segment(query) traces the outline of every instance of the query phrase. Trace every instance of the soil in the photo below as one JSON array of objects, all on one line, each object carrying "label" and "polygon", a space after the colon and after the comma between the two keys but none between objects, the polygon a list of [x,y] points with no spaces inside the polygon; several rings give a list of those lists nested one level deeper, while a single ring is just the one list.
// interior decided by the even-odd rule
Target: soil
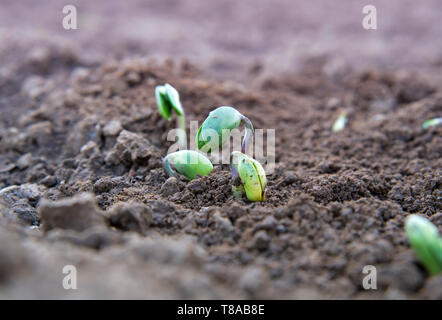
[{"label": "soil", "polygon": [[[440,24],[424,30],[416,22],[407,24],[410,39],[387,44],[394,28],[377,40],[388,46],[382,62],[371,54],[372,61],[361,58],[348,37],[334,39],[343,46],[326,42],[319,55],[304,51],[284,71],[280,64],[293,59],[279,37],[266,43],[264,30],[291,32],[286,26],[293,15],[302,17],[302,4],[287,4],[293,12],[260,0],[261,23],[249,39],[241,32],[231,40],[228,33],[213,39],[213,33],[225,27],[229,31],[255,20],[258,9],[240,19],[238,2],[228,1],[222,6],[200,0],[187,5],[167,0],[144,6],[136,1],[122,13],[117,1],[108,1],[106,17],[88,21],[121,21],[131,13],[139,23],[144,14],[153,21],[146,22],[148,36],[130,44],[125,30],[113,35],[100,26],[96,43],[91,35],[77,32],[78,42],[68,47],[58,39],[62,35],[41,21],[41,34],[29,32],[31,17],[22,27],[12,22],[0,31],[13,30],[12,35],[1,34],[0,105],[0,298],[27,298],[256,299],[380,299],[415,298],[442,299],[442,276],[429,276],[410,249],[404,230],[404,219],[412,213],[426,216],[442,230],[441,196],[442,126],[422,129],[422,121],[442,115],[441,43],[428,43],[427,62],[421,62],[421,51],[413,47],[406,59],[395,59],[394,55],[412,42],[436,35]],[[256,128],[276,129],[276,171],[268,176],[267,201],[258,204],[232,197],[231,174],[228,166],[217,165],[211,175],[190,181],[169,179],[160,164],[170,145],[165,136],[175,126],[158,115],[154,94],[154,86],[169,82],[179,91],[188,120],[203,121],[214,107],[231,104],[250,119]],[[78,273],[78,290],[65,290],[62,286],[64,265],[75,265]],[[312,27],[323,15],[300,20],[298,42],[321,32]],[[368,264],[377,267],[377,290],[364,290],[362,269]],[[330,128],[343,109],[348,112],[348,124],[342,132],[333,133]],[[430,0],[428,6],[414,14],[430,21],[441,5]],[[199,31],[197,38],[184,45],[177,37],[189,30]],[[213,21],[205,32],[189,21],[199,17]],[[95,14],[101,7],[80,1],[78,7]],[[379,4],[387,16],[398,22],[402,16]],[[51,18],[55,9],[43,6],[35,10]],[[224,25],[221,13],[232,14],[232,24]],[[337,28],[345,28],[352,20],[338,20]],[[10,4],[10,12],[22,12],[18,4]],[[176,39],[179,53],[168,52]],[[355,39],[365,31],[347,31]],[[169,55],[170,59],[151,58],[158,54]],[[153,35],[163,29],[163,38]],[[271,63],[276,56],[282,63]],[[163,21],[172,21],[168,29]]]}]

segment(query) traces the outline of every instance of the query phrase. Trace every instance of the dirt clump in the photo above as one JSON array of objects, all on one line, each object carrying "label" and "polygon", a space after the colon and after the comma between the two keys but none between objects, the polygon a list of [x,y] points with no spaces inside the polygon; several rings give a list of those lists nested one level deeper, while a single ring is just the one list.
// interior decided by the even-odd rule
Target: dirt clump
[{"label": "dirt clump", "polygon": [[100,209],[96,205],[94,194],[83,193],[68,199],[55,201],[41,200],[39,207],[39,216],[41,217],[43,229],[46,232],[55,228],[79,231],[83,231],[91,227],[105,224],[104,223],[104,217]]},{"label": "dirt clump", "polygon": [[119,229],[126,231],[134,231],[142,233],[146,231],[149,227],[153,220],[153,214],[152,209],[144,204],[140,203],[132,202],[127,203],[121,202],[113,205],[108,211],[108,220],[110,225]]}]

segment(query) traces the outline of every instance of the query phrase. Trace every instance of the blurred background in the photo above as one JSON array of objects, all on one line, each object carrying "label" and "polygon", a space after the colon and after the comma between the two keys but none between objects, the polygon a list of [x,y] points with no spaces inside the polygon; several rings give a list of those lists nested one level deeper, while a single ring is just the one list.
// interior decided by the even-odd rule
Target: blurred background
[{"label": "blurred background", "polygon": [[[378,66],[385,68],[425,68],[431,71],[442,66],[442,25],[441,21],[442,2],[437,0],[426,0],[418,2],[409,0],[347,0],[335,1],[319,0],[305,1],[283,0],[221,0],[217,1],[197,0],[136,0],[126,1],[110,0],[102,1],[70,0],[34,1],[28,0],[14,1],[2,0],[0,15],[0,54],[2,65],[21,57],[37,46],[56,45],[72,50],[87,62],[98,63],[106,58],[117,58],[136,55],[186,59],[209,71],[215,77],[229,77],[238,78],[241,73],[257,65],[270,72],[293,71],[300,68],[306,60],[322,61],[326,72],[331,72],[348,67],[359,68]],[[70,3],[77,8],[78,30],[67,30],[62,29],[62,7]],[[377,8],[377,30],[366,30],[362,28],[362,8],[370,3]]]}]

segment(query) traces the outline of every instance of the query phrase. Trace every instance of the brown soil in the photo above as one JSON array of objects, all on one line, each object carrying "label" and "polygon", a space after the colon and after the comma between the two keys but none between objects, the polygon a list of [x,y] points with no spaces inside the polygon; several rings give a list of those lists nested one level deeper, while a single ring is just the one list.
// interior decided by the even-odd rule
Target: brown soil
[{"label": "brown soil", "polygon": [[[410,68],[396,66],[384,71],[379,63],[362,71],[349,62],[338,68],[329,67],[334,58],[308,55],[297,68],[283,71],[264,62],[250,61],[237,70],[205,60],[152,60],[150,56],[106,59],[102,36],[95,47],[80,53],[57,44],[17,37],[5,41],[0,57],[9,63],[2,66],[0,77],[0,293],[1,298],[331,298],[425,298],[442,299],[442,277],[427,275],[409,247],[403,226],[404,220],[411,213],[423,214],[442,229],[441,203],[442,127],[421,129],[422,121],[442,115],[442,80],[436,75],[441,65],[421,66],[408,61]],[[156,109],[154,87],[167,81],[178,89],[189,120],[203,121],[212,109],[221,105],[232,105],[251,119],[255,127],[276,129],[276,171],[268,177],[268,200],[262,203],[252,203],[234,198],[231,192],[231,174],[227,166],[217,166],[210,175],[190,182],[168,180],[160,164],[170,145],[165,136],[174,124],[161,118]],[[78,290],[63,290],[63,265],[76,265],[79,279]],[[364,265],[375,265],[378,271],[378,290],[366,291],[362,287]],[[342,109],[348,110],[349,123],[343,131],[334,134],[329,130]],[[153,17],[174,5],[174,1],[164,1],[165,8],[154,7]],[[121,40],[126,56],[140,52]],[[174,14],[185,18],[194,7],[182,7]],[[308,38],[308,22],[303,22],[304,37]],[[67,197],[72,199],[53,203],[42,199],[59,200]],[[429,48],[436,60],[439,48]],[[245,53],[237,53],[238,61],[245,61]],[[209,12],[202,9],[194,15],[206,16]],[[82,192],[92,193],[95,197],[86,195],[70,198]],[[90,52],[101,58],[91,63]],[[357,60],[351,49],[342,51]],[[277,8],[267,16],[275,16],[282,8]],[[274,28],[282,28],[285,22],[281,20]],[[92,40],[84,35],[82,44]],[[408,57],[418,61],[416,52]],[[232,2],[224,8],[235,8]]]}]

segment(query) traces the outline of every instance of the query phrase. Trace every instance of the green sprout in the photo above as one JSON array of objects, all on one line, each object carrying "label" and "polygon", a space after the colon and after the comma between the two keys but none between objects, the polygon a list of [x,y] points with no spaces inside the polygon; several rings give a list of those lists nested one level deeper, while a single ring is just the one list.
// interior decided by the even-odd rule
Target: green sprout
[{"label": "green sprout", "polygon": [[208,159],[203,155],[196,151],[190,150],[181,150],[176,152],[168,154],[163,160],[163,167],[166,172],[172,177],[178,178],[178,176],[172,168],[172,165],[177,172],[192,180],[197,176],[195,175],[206,176],[213,170],[213,166],[209,159]]},{"label": "green sprout", "polygon": [[[196,138],[196,144],[199,149],[210,146],[206,152],[208,153],[212,152],[212,148],[223,146],[226,141],[230,138],[230,135],[223,134],[223,130],[228,130],[229,134],[233,129],[237,129],[240,125],[244,125],[246,132],[241,149],[243,153],[245,153],[252,141],[254,130],[253,126],[250,120],[232,107],[228,106],[222,106],[210,112],[208,116],[199,129]],[[217,141],[205,140],[208,132],[215,131],[220,139]]]},{"label": "green sprout", "polygon": [[177,115],[177,126],[181,131],[178,137],[178,141],[182,146],[186,146],[186,124],[185,113],[180,101],[179,92],[173,87],[167,83],[162,86],[156,86],[155,90],[155,94],[156,100],[160,114],[166,119],[170,122],[171,118],[172,110],[174,110]]},{"label": "green sprout", "polygon": [[236,197],[241,197],[245,191],[247,198],[251,201],[265,201],[266,195],[266,187],[267,181],[265,171],[259,162],[243,153],[236,151],[232,152],[231,166],[232,172],[232,177],[234,184],[232,187],[232,191]]},{"label": "green sprout", "polygon": [[338,132],[343,130],[348,122],[347,113],[346,111],[342,111],[338,118],[337,119],[334,123],[332,127],[332,132]]},{"label": "green sprout", "polygon": [[[241,152],[237,151],[232,152],[231,167],[234,184],[231,189],[236,197],[240,197],[245,193],[247,197],[250,201],[265,201],[267,181],[265,171],[259,162],[245,154],[252,141],[254,132],[254,128],[250,120],[232,107],[228,106],[222,106],[210,112],[208,116],[199,129],[196,138],[196,142],[198,149],[206,148],[205,152],[210,153],[212,149],[222,147],[230,137],[230,132],[243,124],[246,132],[241,147]],[[211,133],[217,134],[212,137]],[[215,138],[217,141],[210,141]],[[226,129],[229,134],[226,134]]]},{"label": "green sprout", "polygon": [[430,274],[435,275],[442,272],[442,238],[438,234],[438,230],[436,226],[428,220],[418,215],[410,215],[407,219],[405,225],[405,229],[411,245],[416,253],[416,254],[423,265]]},{"label": "green sprout", "polygon": [[439,125],[442,124],[442,117],[437,117],[439,118],[435,118],[427,120],[422,123],[422,128],[425,129],[429,128],[430,127],[434,127]]}]

